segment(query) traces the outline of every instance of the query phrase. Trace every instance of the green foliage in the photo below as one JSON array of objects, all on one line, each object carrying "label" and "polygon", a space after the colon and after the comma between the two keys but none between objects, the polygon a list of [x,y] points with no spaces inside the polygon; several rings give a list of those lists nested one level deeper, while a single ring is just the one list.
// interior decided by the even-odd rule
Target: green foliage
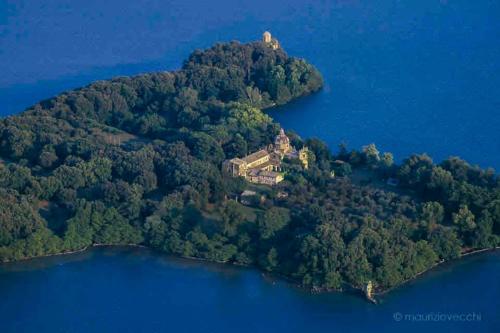
[{"label": "green foliage", "polygon": [[41,217],[36,210],[34,203],[29,201],[27,197],[19,195],[16,191],[10,190],[0,189],[0,195],[1,199],[0,204],[0,246],[8,246],[13,243],[16,239],[20,239],[25,238],[31,234],[44,227],[44,223]]},{"label": "green foliage", "polygon": [[102,217],[102,223],[94,239],[95,242],[101,244],[138,244],[142,243],[143,239],[141,232],[128,223],[126,219],[118,213],[117,209],[111,208],[105,211]]},{"label": "green foliage", "polygon": [[457,213],[453,213],[453,223],[454,223],[458,226],[461,231],[465,232],[472,231],[475,227],[476,229],[475,217],[466,205],[461,207]]},{"label": "green foliage", "polygon": [[380,157],[380,153],[376,147],[373,143],[362,147],[362,150],[367,163],[373,165],[377,164],[381,159]]},{"label": "green foliage", "polygon": [[424,233],[424,237],[428,236],[437,226],[443,222],[444,216],[444,209],[442,205],[437,202],[428,202],[421,205],[420,220],[420,227]]},{"label": "green foliage", "polygon": [[[180,70],[97,82],[39,103],[19,115],[0,120],[0,262],[82,249],[95,244],[144,244],[167,253],[216,261],[252,265],[293,278],[304,285],[317,288],[340,289],[345,282],[360,287],[370,280],[381,288],[388,288],[414,276],[439,261],[458,257],[463,249],[498,246],[500,229],[500,182],[493,171],[471,166],[458,158],[451,158],[436,166],[427,155],[413,155],[400,166],[395,165],[392,154],[379,152],[374,144],[349,153],[344,145],[335,157],[328,146],[318,138],[305,141],[291,134],[294,147],[307,146],[310,152],[309,169],[305,170],[286,159],[287,178],[274,189],[257,188],[259,201],[252,207],[245,207],[234,200],[250,185],[242,179],[225,177],[221,171],[222,160],[247,154],[272,143],[280,126],[261,110],[316,91],[324,84],[318,71],[304,60],[288,57],[282,49],[274,50],[259,42],[246,44],[234,43],[217,44],[208,50],[193,52]],[[371,185],[357,185],[348,178],[360,166],[370,170],[379,183],[396,176],[402,187],[394,192]]]},{"label": "green foliage", "polygon": [[431,244],[435,251],[441,259],[447,260],[456,258],[460,256],[461,248],[461,242],[456,233],[456,232],[448,228],[439,227],[431,234],[430,239]]},{"label": "green foliage", "polygon": [[65,249],[70,250],[79,250],[84,248],[92,244],[94,233],[91,224],[91,215],[92,209],[91,205],[83,202],[80,202],[81,206],[77,208],[75,215],[67,221],[67,229],[64,235],[64,245]]},{"label": "green foliage", "polygon": [[340,273],[335,271],[336,272],[327,272],[325,276],[325,287],[329,289],[338,290],[340,290],[342,286],[342,277]]},{"label": "green foliage", "polygon": [[229,201],[223,209],[221,213],[221,228],[224,235],[231,237],[236,235],[238,225],[242,224],[245,217],[241,205],[234,201]]},{"label": "green foliage", "polygon": [[262,265],[265,270],[269,271],[273,271],[277,267],[279,263],[278,258],[278,254],[277,250],[273,247],[272,247],[267,254],[263,259]]},{"label": "green foliage", "polygon": [[272,207],[259,216],[258,221],[258,228],[261,239],[268,239],[273,237],[282,229],[289,223],[290,219],[289,213],[287,209],[282,208],[278,207]]}]

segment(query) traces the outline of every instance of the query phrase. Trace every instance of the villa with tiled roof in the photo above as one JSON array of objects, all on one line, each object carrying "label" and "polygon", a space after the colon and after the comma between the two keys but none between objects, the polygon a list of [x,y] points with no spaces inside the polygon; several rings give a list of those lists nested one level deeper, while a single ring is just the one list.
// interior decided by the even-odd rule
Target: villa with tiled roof
[{"label": "villa with tiled roof", "polygon": [[282,181],[284,178],[281,168],[281,162],[285,156],[292,158],[299,158],[302,162],[303,166],[307,169],[307,148],[301,149],[299,154],[295,148],[291,146],[290,141],[282,128],[275,139],[274,145],[259,150],[244,157],[227,160],[223,163],[223,171],[234,177],[243,177],[250,182],[259,184],[274,185]]}]

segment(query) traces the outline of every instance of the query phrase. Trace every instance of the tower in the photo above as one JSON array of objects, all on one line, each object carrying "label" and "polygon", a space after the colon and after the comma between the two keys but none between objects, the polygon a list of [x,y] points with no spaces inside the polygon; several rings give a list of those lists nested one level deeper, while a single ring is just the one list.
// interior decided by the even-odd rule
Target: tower
[{"label": "tower", "polygon": [[299,150],[299,159],[303,165],[304,169],[308,169],[308,164],[309,160],[308,159],[309,155],[309,151],[307,147],[304,146],[304,147]]},{"label": "tower", "polygon": [[369,280],[364,289],[365,289],[365,294],[368,300],[373,300],[373,285],[371,280]]},{"label": "tower", "polygon": [[271,33],[269,31],[265,31],[262,36],[262,42],[274,50],[276,50],[280,48],[280,46],[278,40],[272,37]]},{"label": "tower", "polygon": [[288,137],[286,135],[283,129],[281,127],[279,135],[275,138],[275,149],[284,155],[290,152],[291,150],[290,141]]},{"label": "tower", "polygon": [[262,41],[265,43],[271,43],[272,39],[271,33],[269,31],[265,31],[262,36]]}]

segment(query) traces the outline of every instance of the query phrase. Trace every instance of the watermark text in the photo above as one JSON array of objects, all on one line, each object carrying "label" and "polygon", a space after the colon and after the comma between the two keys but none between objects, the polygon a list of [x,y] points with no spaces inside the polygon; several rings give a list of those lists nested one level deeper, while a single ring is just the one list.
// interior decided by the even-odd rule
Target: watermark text
[{"label": "watermark text", "polygon": [[394,312],[393,317],[394,321],[399,322],[459,322],[479,322],[483,319],[481,313],[474,312],[460,313],[444,313],[440,312],[418,313],[408,313]]}]

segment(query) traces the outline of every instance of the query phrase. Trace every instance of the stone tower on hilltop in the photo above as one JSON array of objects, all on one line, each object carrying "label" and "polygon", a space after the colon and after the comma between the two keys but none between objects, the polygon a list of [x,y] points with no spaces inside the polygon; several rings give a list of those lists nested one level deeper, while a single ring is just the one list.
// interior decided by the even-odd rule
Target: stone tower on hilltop
[{"label": "stone tower on hilltop", "polygon": [[262,40],[265,43],[271,43],[272,37],[270,32],[268,31],[266,31],[263,33]]},{"label": "stone tower on hilltop", "polygon": [[278,40],[272,37],[271,33],[269,31],[265,31],[262,36],[262,42],[266,44],[274,50],[278,49],[280,46]]}]

